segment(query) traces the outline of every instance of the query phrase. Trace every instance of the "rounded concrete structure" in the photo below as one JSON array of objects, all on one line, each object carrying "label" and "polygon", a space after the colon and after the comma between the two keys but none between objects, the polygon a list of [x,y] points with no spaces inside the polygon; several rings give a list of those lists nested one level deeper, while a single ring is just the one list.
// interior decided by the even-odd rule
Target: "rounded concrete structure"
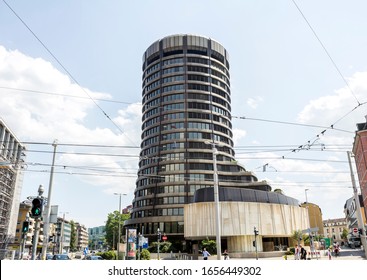
[{"label": "rounded concrete structure", "polygon": [[[256,248],[253,246],[254,236],[254,227],[258,231],[257,242],[257,251],[275,251],[276,247],[282,244],[287,247],[293,242],[289,239],[294,231],[301,230],[309,228],[309,218],[307,209],[300,206],[298,200],[278,193],[248,189],[230,188],[219,188],[220,212],[220,230],[222,239],[226,240],[227,250],[234,256],[240,257],[249,252],[255,252]],[[185,239],[192,240],[215,239],[216,234],[215,205],[213,201],[213,188],[199,189],[195,194],[195,202],[185,206]]]}]

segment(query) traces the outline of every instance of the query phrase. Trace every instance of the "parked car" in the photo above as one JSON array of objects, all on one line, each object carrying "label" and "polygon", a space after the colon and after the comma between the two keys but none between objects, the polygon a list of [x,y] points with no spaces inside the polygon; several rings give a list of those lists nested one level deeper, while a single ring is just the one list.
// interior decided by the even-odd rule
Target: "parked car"
[{"label": "parked car", "polygon": [[104,260],[101,256],[95,255],[90,255],[86,257],[85,256],[85,260]]},{"label": "parked car", "polygon": [[71,258],[66,254],[55,254],[52,259],[53,260],[71,260]]},{"label": "parked car", "polygon": [[348,246],[351,248],[361,247],[361,239],[358,237],[352,237],[348,239]]},{"label": "parked car", "polygon": [[45,259],[46,260],[52,260],[53,259],[53,255],[49,253],[47,253]]}]

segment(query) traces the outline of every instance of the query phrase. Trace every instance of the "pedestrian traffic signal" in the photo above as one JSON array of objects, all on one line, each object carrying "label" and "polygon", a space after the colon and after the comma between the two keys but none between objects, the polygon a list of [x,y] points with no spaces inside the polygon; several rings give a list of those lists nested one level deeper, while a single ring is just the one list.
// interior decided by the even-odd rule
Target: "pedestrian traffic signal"
[{"label": "pedestrian traffic signal", "polygon": [[36,218],[41,217],[43,208],[43,200],[40,198],[35,198],[32,200],[31,217]]},{"label": "pedestrian traffic signal", "polygon": [[28,221],[24,221],[23,224],[22,229],[22,233],[27,233],[29,229],[29,222]]}]

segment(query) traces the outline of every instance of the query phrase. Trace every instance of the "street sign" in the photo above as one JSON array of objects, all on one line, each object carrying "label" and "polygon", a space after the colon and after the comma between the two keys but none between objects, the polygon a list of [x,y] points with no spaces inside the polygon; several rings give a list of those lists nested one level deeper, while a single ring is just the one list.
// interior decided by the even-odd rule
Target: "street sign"
[{"label": "street sign", "polygon": [[147,249],[148,247],[148,242],[149,244],[148,239],[149,238],[144,238],[143,243],[143,244],[142,248]]},{"label": "street sign", "polygon": [[302,230],[302,232],[303,234],[307,233],[318,232],[319,228],[317,227],[313,227],[315,228],[311,228],[304,230]]},{"label": "street sign", "polygon": [[165,235],[162,237],[162,240],[165,240],[163,241],[167,240],[167,236]]},{"label": "street sign", "polygon": [[356,233],[358,233],[358,228],[353,228],[353,232]]}]

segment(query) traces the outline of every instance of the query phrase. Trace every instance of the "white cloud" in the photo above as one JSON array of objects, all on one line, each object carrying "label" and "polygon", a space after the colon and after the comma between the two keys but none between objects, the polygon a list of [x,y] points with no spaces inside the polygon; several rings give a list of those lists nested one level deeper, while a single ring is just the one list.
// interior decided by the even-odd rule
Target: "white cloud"
[{"label": "white cloud", "polygon": [[[63,94],[78,97],[87,97],[86,91],[93,98],[110,98],[110,94],[93,92],[72,83],[68,77],[57,70],[50,63],[39,58],[35,59],[27,56],[17,51],[8,51],[0,46],[0,90],[1,98],[0,109],[2,116],[6,116],[5,122],[15,130],[18,137],[22,138],[42,140],[50,140],[50,138],[60,138],[67,141],[75,139],[75,134],[85,133],[87,129],[83,124],[88,113],[95,106],[92,100],[68,97],[62,96]],[[56,93],[61,95],[46,94],[42,94],[37,92]]]},{"label": "white cloud", "polygon": [[248,98],[246,104],[247,102],[247,104],[250,108],[255,109],[258,107],[261,102],[263,102],[263,98],[259,96],[257,96],[253,98]]},{"label": "white cloud", "polygon": [[247,134],[245,130],[236,128],[234,128],[233,131],[233,140],[236,147],[236,144],[240,142],[246,135]]},{"label": "white cloud", "polygon": [[[69,143],[92,144],[123,146],[134,145],[132,139],[140,139],[141,113],[141,104],[134,104],[115,112],[116,116],[111,118],[117,126],[121,127],[121,132],[108,120],[89,97],[96,99],[111,99],[110,94],[92,91],[86,88],[82,88],[71,81],[69,77],[59,71],[48,62],[40,58],[32,58],[17,51],[9,51],[0,45],[0,108],[1,116],[7,124],[21,141],[53,142],[55,138],[60,143]],[[118,175],[130,173],[136,174],[139,150],[108,148],[95,148],[92,152],[102,154],[93,156],[88,155],[65,154],[57,157],[57,164],[65,166],[58,171],[68,172],[73,177],[80,173],[104,173],[97,171],[103,168],[110,170],[106,174]],[[88,184],[102,187],[107,192],[115,192],[115,186],[121,185],[121,180],[125,180],[131,194],[135,186],[135,177],[101,176],[96,176],[78,176],[79,180]],[[58,147],[58,151],[76,152],[77,147]],[[137,155],[129,160],[119,163],[124,154]],[[121,157],[102,156],[103,154],[114,154],[121,155]],[[72,166],[83,166],[92,168],[78,169],[72,168]],[[85,148],[85,153],[91,153],[91,148]],[[81,97],[83,98],[74,98],[69,96]],[[31,153],[28,158],[33,158]],[[140,143],[135,143],[138,147]]]},{"label": "white cloud", "polygon": [[[367,101],[367,72],[356,72],[351,78],[347,79],[349,87],[346,86],[340,89],[336,90],[334,94],[321,97],[310,101],[298,115],[298,120],[302,123],[316,123],[322,125],[330,125],[332,124],[353,110],[358,104],[358,102],[362,104],[362,103]],[[358,123],[358,120],[354,121]]]}]

